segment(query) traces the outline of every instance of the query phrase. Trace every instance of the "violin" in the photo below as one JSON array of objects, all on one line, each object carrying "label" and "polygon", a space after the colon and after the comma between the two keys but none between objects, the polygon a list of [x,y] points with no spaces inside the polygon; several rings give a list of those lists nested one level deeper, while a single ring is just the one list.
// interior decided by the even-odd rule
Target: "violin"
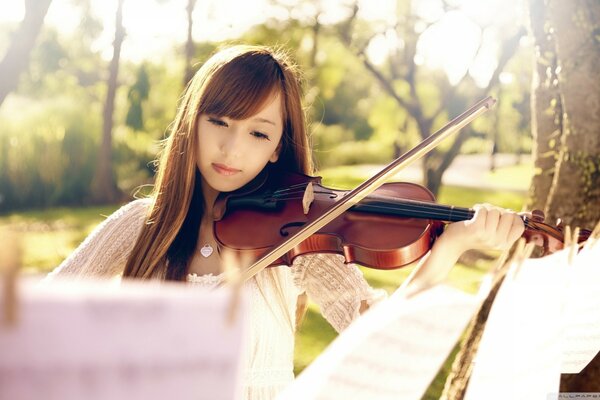
[{"label": "violin", "polygon": [[[347,263],[357,263],[374,269],[395,269],[412,263],[426,254],[443,230],[445,223],[467,220],[473,217],[475,210],[436,203],[434,196],[428,189],[415,183],[395,182],[385,183],[358,203],[268,265],[292,264],[294,258],[302,254],[317,253],[333,253],[343,255]],[[347,191],[333,189],[322,185],[320,177],[313,177],[298,173],[275,173],[271,171],[247,188],[238,192],[224,193],[217,199],[213,213],[215,238],[220,246],[239,255],[259,259],[283,240],[296,234],[301,228],[317,218],[346,196]],[[524,239],[542,247],[544,254],[549,254],[564,247],[564,233],[562,227],[545,224],[539,211],[530,215],[520,215],[525,224]],[[308,210],[303,201],[308,190],[312,193]],[[585,241],[590,232],[582,229],[578,241]]]},{"label": "violin", "polygon": [[[443,221],[470,219],[474,210],[436,205],[432,193],[419,185],[384,183],[390,178],[434,148],[445,139],[491,108],[496,102],[492,97],[486,97],[475,104],[351,191],[338,191],[322,186],[318,177],[310,177],[300,174],[285,174],[269,166],[251,182],[237,191],[225,194],[218,199],[213,209],[214,233],[220,248],[226,247],[239,258],[259,259],[247,268],[242,267],[241,282],[246,281],[266,267],[284,263],[290,265],[297,255],[313,252],[326,252],[342,254],[347,262],[356,262],[370,267],[383,269],[398,268],[422,257],[443,229]],[[544,225],[543,219],[538,212],[531,218],[524,217],[527,238],[543,245],[547,253],[561,248],[564,241],[561,229]],[[580,237],[584,237],[587,232],[581,232]]]}]

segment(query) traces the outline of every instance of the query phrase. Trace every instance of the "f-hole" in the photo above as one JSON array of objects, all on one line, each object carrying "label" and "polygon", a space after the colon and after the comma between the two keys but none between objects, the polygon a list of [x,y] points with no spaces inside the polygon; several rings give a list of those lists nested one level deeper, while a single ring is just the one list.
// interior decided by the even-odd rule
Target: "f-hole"
[{"label": "f-hole", "polygon": [[284,225],[280,228],[280,234],[282,237],[286,237],[289,236],[289,232],[286,230],[292,227],[300,227],[304,225],[306,223],[304,222],[292,222]]}]

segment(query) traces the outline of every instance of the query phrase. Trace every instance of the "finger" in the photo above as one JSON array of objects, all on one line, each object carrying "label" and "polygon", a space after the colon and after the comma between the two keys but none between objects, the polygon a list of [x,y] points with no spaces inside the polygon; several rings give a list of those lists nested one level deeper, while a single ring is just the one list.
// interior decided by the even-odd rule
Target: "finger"
[{"label": "finger", "polygon": [[500,215],[497,230],[497,237],[499,242],[508,242],[510,232],[512,228],[514,222],[513,213],[509,212],[504,212]]},{"label": "finger", "polygon": [[472,225],[471,228],[477,231],[485,229],[485,222],[487,215],[487,210],[484,204],[478,204],[473,207],[475,212],[473,218],[467,224]]},{"label": "finger", "polygon": [[485,224],[485,229],[487,234],[497,236],[497,231],[499,222],[501,217],[501,212],[499,208],[493,207],[489,207],[487,210],[487,214]]},{"label": "finger", "polygon": [[525,226],[523,221],[522,218],[517,215],[513,215],[512,221],[511,228],[507,237],[509,243],[511,243],[511,244],[519,238],[521,237],[525,229]]}]

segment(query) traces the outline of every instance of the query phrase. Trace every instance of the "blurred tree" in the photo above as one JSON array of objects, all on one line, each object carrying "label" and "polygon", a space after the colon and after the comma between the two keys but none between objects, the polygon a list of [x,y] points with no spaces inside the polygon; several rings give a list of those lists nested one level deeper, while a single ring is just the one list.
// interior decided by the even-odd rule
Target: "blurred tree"
[{"label": "blurred tree", "polygon": [[131,87],[128,93],[129,108],[126,117],[126,125],[135,130],[144,130],[144,122],[142,104],[148,97],[150,88],[148,75],[145,64],[142,64],[138,69],[136,81]]},{"label": "blurred tree", "polygon": [[98,204],[107,203],[113,203],[119,200],[122,195],[116,183],[116,178],[112,166],[112,136],[114,105],[116,92],[118,85],[117,81],[118,77],[121,48],[125,35],[122,18],[122,12],[124,0],[118,0],[115,23],[115,33],[113,45],[113,56],[110,64],[106,98],[103,113],[103,119],[102,140],[94,177],[91,188],[91,201]]},{"label": "blurred tree", "polygon": [[25,0],[25,16],[18,30],[15,32],[10,45],[3,59],[0,63],[0,75],[2,78],[0,81],[0,105],[2,104],[8,93],[16,88],[18,83],[20,74],[26,67],[29,61],[30,54],[40,31],[46,14],[52,0]]},{"label": "blurred tree", "polygon": [[[430,73],[427,79],[423,77],[416,62],[417,44],[422,30],[416,26],[429,26],[433,24],[423,20],[413,12],[411,0],[398,1],[398,22],[393,29],[403,42],[403,46],[398,46],[390,56],[387,74],[373,64],[367,55],[367,49],[374,37],[379,36],[379,32],[372,33],[365,37],[358,34],[355,28],[359,7],[355,2],[351,16],[339,26],[339,35],[342,41],[361,62],[389,96],[393,98],[402,109],[406,110],[415,124],[420,137],[424,139],[433,132],[432,128],[439,124],[445,113],[456,115],[474,101],[487,95],[498,85],[500,74],[517,50],[520,39],[526,33],[524,28],[513,29],[514,34],[502,43],[497,65],[486,87],[482,89],[470,84],[470,76],[466,73],[458,83],[452,85],[446,77],[442,79]],[[473,134],[473,126],[461,130],[453,140],[447,149],[437,148],[423,157],[424,184],[436,195],[439,190],[443,174],[459,152],[462,145],[469,136]],[[438,99],[435,106],[425,99],[426,92],[436,92]]]}]

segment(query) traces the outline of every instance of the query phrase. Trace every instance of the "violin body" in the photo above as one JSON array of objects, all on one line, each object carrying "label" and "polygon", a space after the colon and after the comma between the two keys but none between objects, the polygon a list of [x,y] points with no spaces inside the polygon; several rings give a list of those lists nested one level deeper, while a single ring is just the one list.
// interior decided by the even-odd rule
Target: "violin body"
[{"label": "violin body", "polygon": [[[296,256],[307,253],[334,253],[343,255],[347,263],[356,263],[378,269],[395,269],[409,264],[419,259],[429,251],[433,242],[443,229],[443,223],[427,219],[399,217],[379,212],[356,211],[352,209],[338,217],[290,251],[272,265],[291,264]],[[322,186],[319,177],[311,177],[300,174],[289,174],[281,183],[285,187],[305,187],[308,182],[312,182],[314,190],[314,199],[307,214],[303,211],[302,196],[303,190],[294,190],[282,199],[274,198],[272,190],[261,192],[264,202],[246,200],[252,193],[234,194],[221,200],[221,217],[214,224],[214,233],[218,244],[239,254],[250,255],[256,260],[312,220],[318,217],[345,195],[345,191],[332,189]],[[383,185],[374,192],[373,196],[402,197],[434,203],[435,198],[428,189],[413,183],[389,183]],[[226,203],[224,211],[222,202]]]}]

